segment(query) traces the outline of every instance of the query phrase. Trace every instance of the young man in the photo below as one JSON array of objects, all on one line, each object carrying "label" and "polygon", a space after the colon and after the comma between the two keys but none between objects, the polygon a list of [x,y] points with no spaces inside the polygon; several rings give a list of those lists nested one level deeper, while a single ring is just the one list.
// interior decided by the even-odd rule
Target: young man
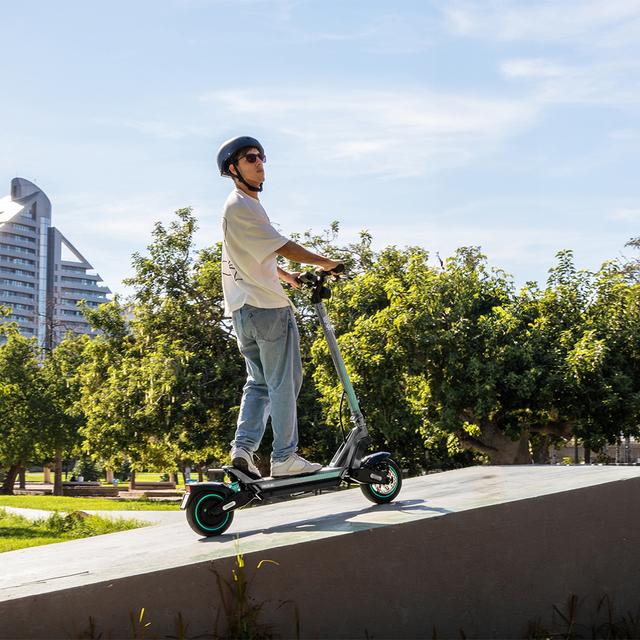
[{"label": "young man", "polygon": [[298,436],[296,403],[302,380],[302,372],[298,331],[291,304],[279,281],[284,281],[297,289],[296,273],[287,273],[276,264],[278,255],[297,262],[315,265],[329,272],[341,263],[309,251],[279,233],[272,225],[258,197],[265,179],[264,163],[266,159],[262,145],[255,138],[244,136],[226,141],[218,151],[217,162],[221,175],[232,178],[235,188],[225,202],[222,219],[223,237],[222,260],[222,279],[226,316],[231,316],[240,350],[246,361],[247,379],[243,392],[235,437],[232,443],[231,459],[234,466],[256,477],[261,477],[252,457],[260,444],[270,414],[273,428],[273,450],[271,456],[271,475],[275,477],[317,472],[323,465],[310,462],[297,455]]}]

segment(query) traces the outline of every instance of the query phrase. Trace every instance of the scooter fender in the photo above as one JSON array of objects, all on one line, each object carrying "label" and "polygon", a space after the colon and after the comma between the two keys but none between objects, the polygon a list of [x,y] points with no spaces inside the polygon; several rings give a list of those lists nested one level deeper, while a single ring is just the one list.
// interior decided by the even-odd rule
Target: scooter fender
[{"label": "scooter fender", "polygon": [[351,471],[349,474],[350,477],[358,482],[369,484],[385,484],[389,482],[389,479],[385,473],[377,469],[376,466],[392,456],[389,452],[376,452],[365,457],[361,460],[359,468]]},{"label": "scooter fender", "polygon": [[[218,491],[222,495],[227,495],[230,489],[229,486],[221,482],[204,482],[189,484],[180,506],[181,510],[185,510],[192,502],[205,493]],[[224,502],[231,501],[228,497]]]},{"label": "scooter fender", "polygon": [[391,457],[391,453],[383,451],[379,452],[376,452],[362,458],[361,463],[361,467],[372,467],[381,462]]}]

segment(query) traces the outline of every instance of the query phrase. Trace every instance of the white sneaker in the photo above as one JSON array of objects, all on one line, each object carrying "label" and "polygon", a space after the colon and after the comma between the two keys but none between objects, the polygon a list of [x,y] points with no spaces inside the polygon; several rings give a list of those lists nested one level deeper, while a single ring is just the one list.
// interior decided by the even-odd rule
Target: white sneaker
[{"label": "white sneaker", "polygon": [[321,464],[309,462],[300,456],[294,453],[290,457],[283,461],[277,462],[271,462],[271,473],[272,477],[289,476],[314,473],[323,468]]},{"label": "white sneaker", "polygon": [[232,466],[245,473],[249,474],[258,478],[262,477],[260,472],[253,460],[253,455],[249,452],[241,448],[236,448],[234,447],[231,452],[231,462]]}]

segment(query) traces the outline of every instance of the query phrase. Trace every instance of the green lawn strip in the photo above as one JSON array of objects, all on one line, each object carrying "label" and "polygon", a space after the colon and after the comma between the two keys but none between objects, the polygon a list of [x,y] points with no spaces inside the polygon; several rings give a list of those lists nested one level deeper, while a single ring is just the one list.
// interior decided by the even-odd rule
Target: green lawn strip
[{"label": "green lawn strip", "polygon": [[147,526],[150,524],[132,519],[106,519],[98,516],[73,513],[64,516],[56,513],[46,519],[32,520],[0,509],[0,553],[28,547],[50,544],[69,540],[89,537]]},{"label": "green lawn strip", "polygon": [[[161,481],[162,474],[159,472],[136,472],[136,478],[138,482],[157,482]],[[26,472],[26,483],[44,483],[44,476],[43,472]],[[180,474],[176,488],[184,488],[184,483]],[[63,475],[63,481],[69,481],[72,474],[70,473]],[[100,481],[102,485],[113,486],[111,482],[107,483],[104,478]],[[119,484],[122,487],[129,484],[129,480],[125,481],[120,481]],[[192,474],[192,479],[197,479],[197,474]],[[53,472],[51,472],[51,480],[53,483]]]},{"label": "green lawn strip", "polygon": [[156,511],[179,510],[179,502],[165,502],[145,500],[125,500],[77,497],[42,496],[28,495],[9,496],[3,495],[0,499],[0,507],[5,506],[39,509],[50,511],[61,511],[70,512],[78,510],[143,511]]}]

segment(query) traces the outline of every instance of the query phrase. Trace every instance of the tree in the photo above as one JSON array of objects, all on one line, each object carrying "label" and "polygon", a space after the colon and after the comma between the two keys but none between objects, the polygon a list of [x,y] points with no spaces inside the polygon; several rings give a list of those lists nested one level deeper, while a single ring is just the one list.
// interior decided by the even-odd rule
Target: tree
[{"label": "tree", "polygon": [[84,423],[84,413],[81,408],[79,371],[84,359],[84,351],[91,339],[87,335],[75,336],[69,333],[59,344],[47,353],[41,368],[42,377],[50,408],[45,419],[48,425],[49,440],[44,446],[48,453],[47,457],[54,460],[54,495],[62,495],[62,459],[65,454],[70,455],[78,452],[82,441],[79,429]]},{"label": "tree", "polygon": [[[636,257],[627,260],[621,267],[621,271],[634,283],[640,283],[640,258]],[[630,247],[636,250],[640,250],[640,236],[630,239],[625,246]]]},{"label": "tree", "polygon": [[522,326],[513,303],[513,282],[503,271],[488,268],[484,257],[476,247],[458,249],[441,268],[429,268],[425,255],[416,251],[407,271],[406,292],[398,297],[397,308],[387,324],[389,331],[396,335],[413,393],[412,404],[423,409],[420,431],[428,447],[434,447],[445,438],[452,454],[457,446],[484,454],[493,462],[499,464],[528,461],[528,436],[522,432],[519,417],[528,389],[527,355],[518,339]]},{"label": "tree", "polygon": [[[345,359],[370,422],[377,446],[391,446],[404,453],[406,464],[418,464],[424,449],[412,439],[419,432],[427,452],[441,458],[444,441],[452,455],[460,448],[482,455],[494,464],[529,463],[533,454],[541,461],[549,444],[575,434],[595,445],[613,437],[617,429],[637,423],[637,397],[632,383],[637,366],[637,303],[617,272],[606,266],[596,274],[574,269],[572,252],[561,252],[544,290],[531,282],[517,294],[509,275],[487,266],[485,257],[475,248],[461,248],[439,268],[429,267],[427,254],[417,247],[401,251],[389,247],[375,257],[367,270],[335,290],[330,309]],[[323,340],[318,340],[311,351],[317,364],[316,379],[329,419],[337,420],[340,392]]]},{"label": "tree", "polygon": [[233,431],[244,371],[228,321],[224,320],[220,270],[221,250],[220,246],[195,252],[193,239],[196,224],[190,209],[181,209],[167,230],[160,222],[155,226],[148,256],[133,255],[134,274],[126,283],[134,287],[134,293],[125,305],[118,301],[87,312],[91,324],[102,332],[87,351],[87,361],[82,369],[82,400],[89,408],[83,433],[86,439],[85,448],[112,464],[128,456],[134,469],[149,465],[172,468],[181,463],[202,464],[225,457]]},{"label": "tree", "polygon": [[612,443],[622,434],[626,436],[637,435],[640,431],[640,283],[617,263],[609,262],[594,274],[589,289],[589,301],[585,311],[584,328],[566,358],[567,378],[577,389],[575,401],[572,407],[576,424],[574,433],[593,449],[600,449],[607,443]]},{"label": "tree", "polygon": [[549,443],[575,435],[596,446],[611,440],[622,427],[631,430],[638,421],[637,392],[637,303],[619,271],[606,264],[597,274],[575,270],[571,251],[561,252],[544,291],[531,282],[516,295],[501,271],[488,272],[479,253],[462,250],[444,268],[423,291],[413,329],[421,337],[416,356],[428,375],[429,396],[424,398],[431,411],[426,433],[443,430],[461,446],[484,453],[492,463],[529,462],[532,448],[544,459],[544,450]]},{"label": "tree", "polygon": [[27,462],[37,456],[40,445],[45,442],[48,436],[45,419],[49,409],[48,400],[39,365],[39,350],[35,339],[26,338],[20,335],[14,324],[0,325],[0,330],[6,339],[6,343],[0,346],[0,423],[0,462],[6,470],[6,474],[0,493],[12,494],[15,480],[20,468],[25,466]]}]

